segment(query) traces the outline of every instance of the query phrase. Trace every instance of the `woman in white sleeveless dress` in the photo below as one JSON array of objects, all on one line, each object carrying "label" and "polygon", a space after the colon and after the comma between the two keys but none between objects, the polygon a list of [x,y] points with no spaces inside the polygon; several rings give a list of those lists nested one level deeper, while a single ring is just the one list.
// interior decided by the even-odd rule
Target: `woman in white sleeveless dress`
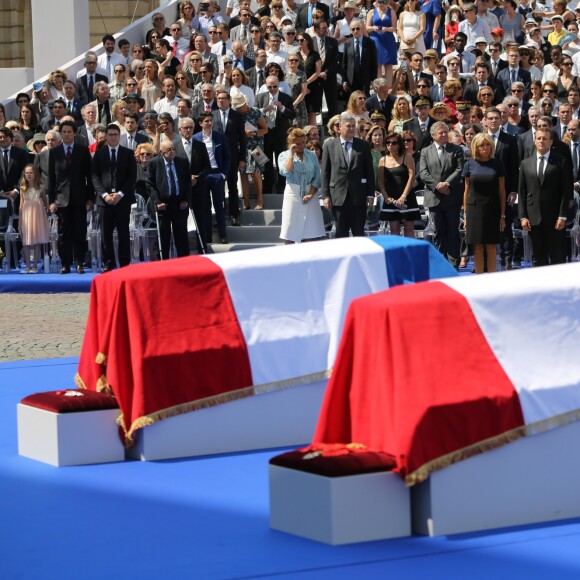
[{"label": "woman in white sleeveless dress", "polygon": [[418,0],[407,0],[403,11],[400,15],[398,21],[397,31],[400,41],[400,51],[420,52],[422,55],[426,51],[423,37],[426,26],[426,16],[419,8],[419,4]]}]

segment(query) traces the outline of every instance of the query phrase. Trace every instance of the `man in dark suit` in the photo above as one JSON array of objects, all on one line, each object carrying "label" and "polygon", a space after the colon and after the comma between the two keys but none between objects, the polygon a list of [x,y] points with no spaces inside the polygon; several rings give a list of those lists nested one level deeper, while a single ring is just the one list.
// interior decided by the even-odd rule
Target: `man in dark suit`
[{"label": "man in dark suit", "polygon": [[[202,131],[194,135],[193,139],[204,144],[208,152],[210,163],[210,167],[205,180],[208,192],[211,196],[216,217],[219,237],[222,244],[227,244],[224,200],[225,192],[225,181],[230,169],[231,161],[229,142],[223,134],[213,130],[213,117],[211,112],[205,112],[200,115],[199,120]],[[208,202],[205,214],[206,242],[211,243],[212,222],[211,207]]]},{"label": "man in dark suit", "polygon": [[[13,134],[11,130],[5,127],[0,127],[0,199],[7,200],[7,208],[0,208],[0,228],[5,230],[8,225],[10,214],[19,214],[19,197],[20,193],[19,182],[23,174],[24,169],[28,161],[28,155],[26,151],[18,148],[13,145]],[[5,253],[5,243],[3,239],[0,246],[3,253]],[[12,264],[11,267],[18,267],[18,264]]]},{"label": "man in dark suit", "polygon": [[411,131],[418,139],[417,151],[419,151],[426,147],[432,143],[432,137],[430,131],[432,120],[429,115],[430,105],[429,101],[426,99],[419,99],[415,104],[415,117],[403,124],[403,129]]},{"label": "man in dark suit", "polygon": [[121,135],[120,145],[134,151],[139,144],[150,142],[145,134],[139,133],[138,128],[139,118],[138,113],[132,113],[126,112],[124,119],[124,128],[126,132]]},{"label": "man in dark suit", "polygon": [[201,131],[201,127],[199,121],[200,114],[203,112],[211,112],[218,109],[217,102],[215,98],[215,89],[213,84],[209,83],[203,83],[201,89],[202,100],[193,108],[191,115],[195,122],[195,132]]},{"label": "man in dark suit", "polygon": [[519,182],[519,214],[523,229],[530,232],[534,257],[533,261],[534,267],[565,262],[564,242],[566,219],[569,204],[572,194],[572,169],[567,160],[550,150],[553,138],[551,131],[543,129],[537,129],[535,137],[536,154],[523,160],[520,167]]},{"label": "man in dark suit", "polygon": [[491,77],[495,80],[499,72],[504,69],[508,67],[508,63],[504,59],[500,58],[501,53],[502,55],[503,50],[502,43],[493,41],[489,46],[489,50],[491,58],[488,64],[490,68]]},{"label": "man in dark suit", "polygon": [[[179,130],[180,136],[173,141],[176,148],[176,156],[185,159],[189,164],[189,172],[192,190],[191,192],[190,205],[193,211],[201,239],[205,242],[211,235],[211,229],[208,237],[205,226],[205,209],[209,204],[207,197],[207,191],[205,180],[210,167],[210,161],[207,149],[204,143],[193,139],[194,131],[194,121],[190,118],[185,117],[180,119],[179,124]],[[198,248],[201,254],[202,248]]]},{"label": "man in dark suit", "polygon": [[259,49],[255,54],[255,65],[245,71],[248,78],[248,85],[253,91],[257,95],[260,88],[265,82],[267,75],[266,67],[268,55],[265,49]]},{"label": "man in dark suit", "polygon": [[77,88],[76,84],[69,80],[66,80],[63,86],[63,91],[65,96],[66,110],[66,115],[72,115],[77,124],[82,124],[82,119],[81,110],[85,103],[84,101],[76,96],[77,92]]},{"label": "man in dark suit", "polygon": [[374,199],[375,191],[375,184],[372,157],[369,144],[365,141],[354,137],[356,122],[356,118],[346,112],[341,114],[340,123],[340,135],[325,142],[323,147],[322,164],[321,172],[322,182],[321,192],[325,207],[332,210],[336,224],[336,237],[348,237],[350,232],[355,236],[364,236],[364,226],[366,217],[367,199]]},{"label": "man in dark suit", "polygon": [[431,134],[434,142],[421,151],[420,164],[420,177],[425,186],[424,205],[435,215],[435,233],[434,244],[457,270],[460,259],[460,244],[459,225],[460,211],[463,200],[463,183],[462,174],[464,162],[463,150],[458,146],[448,142],[449,127],[443,122],[435,122],[431,128]]},{"label": "man in dark suit", "polygon": [[171,231],[173,235],[177,257],[189,256],[189,247],[187,226],[189,202],[191,194],[191,183],[189,165],[186,159],[176,156],[176,147],[170,141],[165,141],[160,148],[161,155],[154,158],[147,165],[147,178],[151,199],[156,208],[161,240],[161,251],[162,259],[168,259],[170,251]]},{"label": "man in dark suit", "polygon": [[77,91],[78,97],[86,103],[92,102],[95,98],[93,90],[96,83],[100,81],[108,82],[107,76],[97,73],[97,56],[92,53],[86,56],[84,64],[87,73],[79,77],[77,81]]},{"label": "man in dark suit", "polygon": [[374,110],[378,111],[384,115],[386,119],[386,126],[388,127],[392,117],[392,111],[397,97],[393,95],[389,95],[390,91],[390,86],[387,80],[382,77],[378,77],[373,83],[373,89],[375,94],[367,99],[365,102],[365,108],[369,113]]},{"label": "man in dark suit", "polygon": [[519,155],[518,151],[517,138],[501,130],[501,112],[495,107],[490,107],[486,110],[485,117],[487,124],[487,132],[492,138],[495,146],[494,157],[502,162],[505,172],[505,188],[506,196],[505,219],[506,225],[501,234],[502,241],[500,254],[503,267],[507,270],[511,270],[514,251],[514,242],[512,225],[515,215],[514,205],[517,199]]},{"label": "man in dark suit", "polygon": [[92,210],[94,199],[94,191],[91,172],[91,156],[88,148],[75,143],[76,127],[73,121],[62,121],[60,128],[62,142],[59,146],[49,149],[47,190],[50,212],[58,215],[58,251],[62,264],[61,274],[68,274],[74,257],[77,273],[84,274],[83,262],[87,229],[86,213]]},{"label": "man in dark suit", "polygon": [[295,25],[298,33],[304,32],[308,28],[309,28],[314,24],[312,15],[315,10],[323,11],[325,23],[330,24],[329,8],[327,4],[314,0],[310,0],[299,5],[295,22]]},{"label": "man in dark suit", "polygon": [[49,100],[48,107],[50,111],[50,115],[43,120],[41,124],[41,128],[44,133],[51,129],[55,126],[59,125],[63,118],[66,114],[66,104],[64,100],[60,98],[51,100]]},{"label": "man in dark suit", "polygon": [[491,88],[494,94],[493,101],[494,104],[498,102],[498,94],[496,82],[491,77],[489,65],[481,63],[475,66],[475,76],[473,80],[465,85],[463,93],[462,99],[468,101],[473,105],[481,106],[482,104],[477,98],[479,92],[482,88],[487,86]]},{"label": "man in dark suit", "polygon": [[511,86],[513,82],[523,82],[526,90],[529,91],[531,80],[531,74],[526,70],[519,66],[520,60],[520,54],[517,47],[513,46],[508,49],[508,67],[500,71],[497,75],[496,79],[498,87],[498,102],[502,100],[506,96],[511,94]]},{"label": "man in dark suit", "polygon": [[275,159],[277,164],[279,154],[287,149],[287,134],[290,122],[296,115],[293,105],[292,98],[279,90],[279,82],[277,76],[271,76],[266,79],[267,92],[258,94],[256,98],[256,105],[264,113],[268,127],[268,131],[264,138],[264,152],[269,159],[264,171],[264,182],[263,189],[265,193],[283,193],[285,185],[285,178],[279,174],[274,164]]},{"label": "man in dark suit", "polygon": [[[329,117],[335,116],[337,109],[337,98],[338,92],[337,81],[337,77],[339,62],[339,56],[338,43],[335,38],[328,36],[328,23],[323,21],[314,24],[315,35],[313,36],[314,48],[320,55],[322,63],[322,71],[319,78],[322,84],[322,88],[326,99]],[[290,54],[288,58],[292,58]]]},{"label": "man in dark suit", "polygon": [[423,72],[423,64],[424,60],[421,52],[414,52],[411,57],[410,63],[410,67],[407,73],[412,76],[415,86],[417,86],[419,80],[428,80],[431,86],[432,86],[434,80],[433,75]]},{"label": "man in dark suit", "polygon": [[134,153],[126,148],[119,146],[120,138],[120,128],[115,124],[109,124],[106,129],[106,145],[97,150],[93,159],[92,176],[102,227],[102,242],[104,267],[103,271],[107,272],[115,268],[115,255],[113,239],[113,232],[117,228],[118,238],[118,259],[121,267],[129,265],[131,257],[129,226],[131,205],[135,200],[136,164]]},{"label": "man in dark suit", "polygon": [[214,110],[212,114],[214,121],[214,130],[223,133],[226,137],[230,146],[231,162],[229,173],[227,174],[228,196],[228,209],[231,223],[236,226],[240,225],[239,212],[239,194],[237,185],[238,179],[238,172],[245,167],[246,152],[247,146],[247,137],[245,131],[245,119],[239,112],[231,108],[231,99],[228,91],[219,91],[216,96],[218,106],[218,110]]},{"label": "man in dark suit", "polygon": [[376,77],[377,65],[377,51],[374,42],[369,38],[362,35],[362,22],[358,20],[353,19],[350,24],[350,29],[353,36],[346,41],[343,56],[343,70],[344,74],[343,90],[349,94],[353,91],[358,90],[362,90],[368,96],[371,82]]}]

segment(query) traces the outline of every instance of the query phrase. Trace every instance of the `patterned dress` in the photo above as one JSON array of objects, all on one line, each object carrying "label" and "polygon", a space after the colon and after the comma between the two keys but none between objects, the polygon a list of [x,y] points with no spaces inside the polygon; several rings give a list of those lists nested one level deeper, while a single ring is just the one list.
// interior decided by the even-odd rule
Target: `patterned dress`
[{"label": "patterned dress", "polygon": [[[247,148],[247,153],[245,171],[246,174],[251,174],[256,172],[263,173],[263,169],[256,163],[251,154],[251,151],[258,146],[264,149],[264,141],[263,137],[257,136],[248,137]],[[258,128],[258,120],[265,117],[258,107],[251,107],[248,112],[245,120]]]}]

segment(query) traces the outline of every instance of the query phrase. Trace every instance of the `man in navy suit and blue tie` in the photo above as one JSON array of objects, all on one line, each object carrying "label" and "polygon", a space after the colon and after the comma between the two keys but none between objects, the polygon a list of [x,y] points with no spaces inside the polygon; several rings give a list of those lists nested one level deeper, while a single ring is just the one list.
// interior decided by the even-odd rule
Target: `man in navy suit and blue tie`
[{"label": "man in navy suit and blue tie", "polygon": [[[231,157],[228,140],[225,135],[213,130],[213,116],[211,112],[202,112],[198,118],[202,131],[194,135],[193,139],[202,142],[206,147],[209,156],[211,168],[205,180],[208,192],[211,196],[215,212],[220,240],[222,244],[228,243],[226,235],[226,225],[224,201],[226,180],[231,164]],[[211,244],[211,205],[208,198],[205,209],[207,242]]]}]

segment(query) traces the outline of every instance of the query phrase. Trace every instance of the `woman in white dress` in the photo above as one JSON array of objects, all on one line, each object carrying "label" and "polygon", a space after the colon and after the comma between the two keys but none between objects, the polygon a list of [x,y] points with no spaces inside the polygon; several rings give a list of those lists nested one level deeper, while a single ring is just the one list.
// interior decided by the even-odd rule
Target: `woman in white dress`
[{"label": "woman in white dress", "polygon": [[232,70],[231,79],[232,84],[230,88],[230,96],[233,98],[236,94],[242,94],[245,98],[249,107],[253,107],[255,102],[255,95],[251,88],[245,84],[246,77],[243,71],[237,67]]},{"label": "woman in white dress", "polygon": [[400,42],[400,51],[408,51],[425,53],[424,34],[426,26],[426,16],[420,9],[418,0],[408,0],[405,4],[404,11],[400,14],[397,25],[397,31]]},{"label": "woman in white dress", "polygon": [[298,243],[323,238],[325,234],[322,212],[318,197],[318,192],[321,186],[321,179],[320,168],[316,154],[306,148],[307,135],[301,128],[294,128],[289,131],[287,142],[289,148],[279,155],[278,164],[280,174],[286,178],[282,212],[282,223],[280,237],[287,244]]}]

